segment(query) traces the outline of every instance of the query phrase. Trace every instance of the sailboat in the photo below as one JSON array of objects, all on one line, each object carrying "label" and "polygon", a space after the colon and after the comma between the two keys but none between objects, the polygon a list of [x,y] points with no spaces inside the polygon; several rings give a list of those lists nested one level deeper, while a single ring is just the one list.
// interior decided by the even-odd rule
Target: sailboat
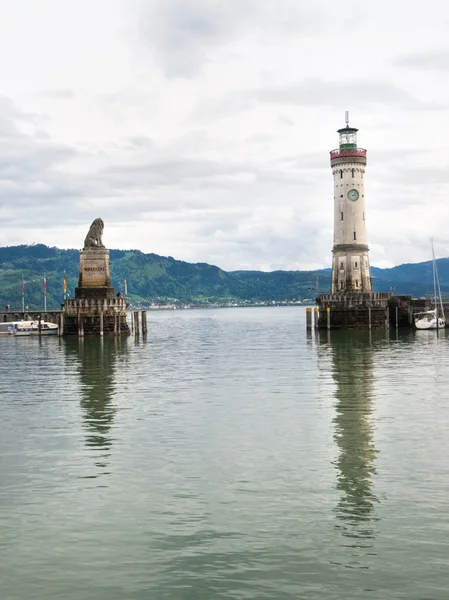
[{"label": "sailboat", "polygon": [[435,257],[433,243],[433,238],[431,242],[432,246],[433,278],[434,288],[434,309],[414,314],[414,324],[417,329],[436,329],[445,328],[446,324],[439,279]]}]

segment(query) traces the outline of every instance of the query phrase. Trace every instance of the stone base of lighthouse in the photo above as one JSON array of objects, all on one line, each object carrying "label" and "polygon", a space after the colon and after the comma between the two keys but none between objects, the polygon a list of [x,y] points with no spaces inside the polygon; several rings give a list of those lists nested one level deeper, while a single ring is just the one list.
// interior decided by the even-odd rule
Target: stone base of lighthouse
[{"label": "stone base of lighthouse", "polygon": [[390,301],[393,296],[391,292],[343,292],[345,293],[322,294],[316,298],[319,309],[318,329],[385,329],[389,327],[390,321]]},{"label": "stone base of lighthouse", "polygon": [[333,250],[332,271],[332,281],[331,288],[333,293],[361,292],[366,293],[372,291],[372,286],[370,273],[369,250],[368,246],[357,244],[342,244],[334,246]]}]

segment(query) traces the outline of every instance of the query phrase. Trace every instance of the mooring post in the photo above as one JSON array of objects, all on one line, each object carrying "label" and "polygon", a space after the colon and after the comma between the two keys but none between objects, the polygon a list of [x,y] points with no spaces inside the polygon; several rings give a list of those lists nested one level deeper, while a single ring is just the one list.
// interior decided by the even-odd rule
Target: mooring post
[{"label": "mooring post", "polygon": [[399,324],[399,309],[396,305],[395,313],[396,311],[396,328],[398,328]]},{"label": "mooring post", "polygon": [[385,328],[388,329],[389,329],[390,324],[389,317],[389,308],[387,305],[385,313]]},{"label": "mooring post", "polygon": [[83,337],[84,335],[84,319],[83,315],[79,315],[78,322],[78,329],[79,327],[78,333],[79,337]]},{"label": "mooring post", "polygon": [[63,314],[62,312],[58,314],[57,322],[58,326],[58,336],[62,336],[63,334]]},{"label": "mooring post", "polygon": [[330,311],[331,311],[330,307],[327,307],[327,329],[330,330],[331,328],[331,318]]},{"label": "mooring post", "polygon": [[131,325],[131,332],[135,331],[134,330],[134,311],[132,310],[130,315]]},{"label": "mooring post", "polygon": [[100,311],[100,336],[103,336],[104,334],[104,315],[103,311]]},{"label": "mooring post", "polygon": [[371,306],[369,306],[368,309],[368,327],[370,331],[371,329],[372,324],[371,317]]},{"label": "mooring post", "polygon": [[314,328],[317,329],[318,329],[318,324],[319,310],[316,306],[314,309]]},{"label": "mooring post", "polygon": [[114,335],[117,335],[117,314],[114,314]]},{"label": "mooring post", "polygon": [[134,327],[135,335],[136,337],[140,335],[139,318],[139,313],[140,312],[136,311],[134,313]]},{"label": "mooring post", "polygon": [[144,311],[141,311],[142,332],[143,336],[147,334],[147,312],[143,310]]},{"label": "mooring post", "polygon": [[311,330],[312,328],[312,308],[308,307],[306,309],[306,328],[307,330]]},{"label": "mooring post", "polygon": [[38,331],[39,337],[41,337],[42,325],[41,320],[41,316],[39,313],[38,318]]}]

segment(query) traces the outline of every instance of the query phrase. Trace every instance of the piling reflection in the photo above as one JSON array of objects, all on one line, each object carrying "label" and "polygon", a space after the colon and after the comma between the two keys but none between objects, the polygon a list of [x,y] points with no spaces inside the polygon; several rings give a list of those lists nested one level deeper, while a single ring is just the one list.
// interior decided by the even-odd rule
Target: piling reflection
[{"label": "piling reflection", "polygon": [[119,338],[107,337],[103,338],[65,338],[64,343],[67,356],[78,363],[81,387],[81,394],[80,405],[82,410],[83,426],[85,433],[85,447],[94,457],[94,463],[97,468],[96,472],[87,477],[95,477],[109,473],[108,463],[114,439],[112,431],[117,410],[117,406],[114,401],[115,391],[115,372],[127,348],[126,341]]},{"label": "piling reflection", "polygon": [[369,332],[324,332],[318,334],[321,349],[327,349],[333,380],[336,384],[335,395],[334,439],[339,451],[335,465],[337,470],[337,488],[341,494],[335,510],[339,528],[344,536],[352,539],[352,546],[369,546],[369,540],[375,536],[374,524],[376,520],[375,507],[378,501],[373,489],[373,477],[376,472],[376,459],[377,451],[373,440],[374,430],[372,418],[373,408],[373,356],[376,346],[376,334]]}]

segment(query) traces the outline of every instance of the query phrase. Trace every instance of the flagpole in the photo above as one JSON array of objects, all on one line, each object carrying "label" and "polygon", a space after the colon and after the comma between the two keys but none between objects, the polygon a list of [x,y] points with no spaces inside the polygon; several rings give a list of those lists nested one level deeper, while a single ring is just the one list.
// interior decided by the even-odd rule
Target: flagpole
[{"label": "flagpole", "polygon": [[46,274],[44,274],[43,284],[44,286],[44,312],[47,312],[47,297],[46,280]]},{"label": "flagpole", "polygon": [[26,312],[25,311],[24,290],[25,292],[25,283],[23,279],[23,274],[22,276],[22,313]]},{"label": "flagpole", "polygon": [[127,282],[125,278],[124,283],[124,296],[127,297]]}]

